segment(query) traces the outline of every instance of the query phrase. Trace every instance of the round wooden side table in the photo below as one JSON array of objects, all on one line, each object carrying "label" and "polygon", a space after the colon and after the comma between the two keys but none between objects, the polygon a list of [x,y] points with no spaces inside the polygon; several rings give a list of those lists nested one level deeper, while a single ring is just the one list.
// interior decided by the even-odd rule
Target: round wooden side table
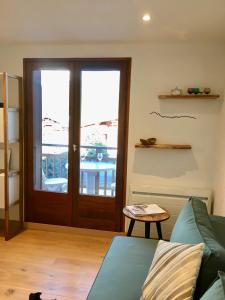
[{"label": "round wooden side table", "polygon": [[152,223],[156,223],[157,231],[159,240],[160,239],[162,239],[162,237],[161,222],[162,222],[170,218],[170,214],[167,212],[158,214],[143,216],[135,216],[124,207],[123,210],[123,214],[130,219],[130,223],[129,228],[127,234],[127,236],[131,236],[135,222],[135,221],[144,222],[145,224],[145,238],[150,238],[150,224]]}]

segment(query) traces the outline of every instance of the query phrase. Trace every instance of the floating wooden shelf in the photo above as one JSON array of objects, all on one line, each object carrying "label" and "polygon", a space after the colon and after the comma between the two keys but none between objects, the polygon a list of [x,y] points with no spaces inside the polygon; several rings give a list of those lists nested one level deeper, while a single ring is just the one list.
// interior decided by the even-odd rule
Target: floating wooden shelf
[{"label": "floating wooden shelf", "polygon": [[[15,107],[9,107],[6,109],[10,112],[18,112],[21,110],[19,108]],[[0,108],[4,108],[4,102],[3,104],[2,100],[0,100]]]},{"label": "floating wooden shelf", "polygon": [[[8,143],[10,145],[14,144],[19,143],[19,140],[17,139],[13,140],[9,140]],[[0,142],[0,149],[4,149],[4,143]]]},{"label": "floating wooden shelf", "polygon": [[9,139],[8,144],[13,144],[21,142],[18,140],[20,139],[12,139],[14,140],[10,140]]},{"label": "floating wooden shelf", "polygon": [[184,149],[182,150],[192,149],[191,145],[179,144],[161,144],[147,145],[139,144],[135,144],[135,148],[146,148],[163,149]]},{"label": "floating wooden shelf", "polygon": [[20,174],[20,171],[18,170],[10,170],[8,174],[10,176],[8,177],[13,177]]},{"label": "floating wooden shelf", "polygon": [[[9,140],[8,143],[10,145],[14,144],[19,143],[19,140],[17,139],[13,140]],[[0,149],[3,149],[4,147],[4,143],[0,142]]]},{"label": "floating wooden shelf", "polygon": [[214,94],[216,95],[211,94],[209,95],[205,95],[199,94],[195,95],[191,94],[192,95],[187,94],[185,95],[158,95],[159,99],[200,99],[204,100],[209,99],[216,99],[220,97],[220,95]]},{"label": "floating wooden shelf", "polygon": [[8,111],[13,112],[19,112],[19,108],[14,107],[10,107],[9,106]]},{"label": "floating wooden shelf", "polygon": [[[20,174],[20,171],[18,170],[9,170],[8,175],[9,177],[13,177]],[[0,174],[3,174],[5,172],[4,169],[0,169]]]}]

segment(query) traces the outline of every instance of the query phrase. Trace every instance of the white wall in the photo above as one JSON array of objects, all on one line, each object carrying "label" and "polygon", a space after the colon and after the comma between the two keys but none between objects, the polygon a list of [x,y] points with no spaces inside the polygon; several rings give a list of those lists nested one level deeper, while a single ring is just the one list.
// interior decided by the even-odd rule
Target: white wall
[{"label": "white wall", "polygon": [[[223,106],[221,110],[220,116],[220,120],[218,130],[218,138],[216,154],[215,167],[214,185],[214,189],[215,195],[214,196],[216,200],[214,206],[214,213],[216,214],[225,216],[225,103],[223,103]],[[225,83],[224,81],[224,85],[225,87]],[[224,80],[225,82],[225,77]]]},{"label": "white wall", "polygon": [[[22,58],[28,57],[132,57],[131,103],[130,110],[128,176],[128,183],[143,184],[155,184],[213,188],[213,172],[216,149],[216,134],[218,130],[218,122],[222,107],[222,100],[158,100],[158,94],[165,93],[177,85],[182,88],[197,86],[206,87],[211,87],[219,94],[223,95],[225,72],[225,47],[218,45],[178,45],[160,44],[156,45],[144,44],[139,45],[131,44],[90,44],[81,45],[5,45],[0,47],[0,70],[5,70],[22,75]],[[161,143],[187,143],[192,145],[193,150],[173,150],[135,149],[134,145],[141,137],[145,138],[155,136]],[[188,114],[198,119],[184,119],[168,120],[149,115],[150,111],[157,111],[162,114],[173,115]],[[218,201],[225,203],[225,195],[217,191]],[[216,210],[219,214],[223,206],[216,203]],[[219,172],[224,175],[225,159],[223,160],[224,168]]]}]

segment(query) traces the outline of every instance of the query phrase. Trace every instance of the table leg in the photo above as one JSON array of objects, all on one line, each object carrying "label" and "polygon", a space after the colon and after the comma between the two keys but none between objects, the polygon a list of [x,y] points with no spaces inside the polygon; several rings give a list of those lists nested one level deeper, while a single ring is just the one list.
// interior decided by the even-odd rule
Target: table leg
[{"label": "table leg", "polygon": [[162,239],[162,234],[161,227],[161,223],[160,222],[156,222],[156,225],[158,234],[158,238],[159,240]]},{"label": "table leg", "polygon": [[150,236],[150,222],[145,222],[145,238],[148,238],[149,240]]},{"label": "table leg", "polygon": [[129,228],[128,229],[127,236],[131,236],[135,222],[135,220],[131,219],[130,222]]}]

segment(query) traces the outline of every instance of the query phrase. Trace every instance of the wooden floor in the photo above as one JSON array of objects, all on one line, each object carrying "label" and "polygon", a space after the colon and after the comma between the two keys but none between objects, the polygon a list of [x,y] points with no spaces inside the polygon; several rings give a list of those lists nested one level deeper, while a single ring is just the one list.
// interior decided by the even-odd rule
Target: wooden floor
[{"label": "wooden floor", "polygon": [[0,300],[6,300],[10,299],[17,300],[28,300],[30,292],[42,292],[42,300],[83,300],[85,299],[97,273],[103,258],[110,244],[114,233],[79,229],[77,231],[61,232],[51,232],[39,230],[28,229],[11,240],[6,243],[1,237],[0,242]]}]

